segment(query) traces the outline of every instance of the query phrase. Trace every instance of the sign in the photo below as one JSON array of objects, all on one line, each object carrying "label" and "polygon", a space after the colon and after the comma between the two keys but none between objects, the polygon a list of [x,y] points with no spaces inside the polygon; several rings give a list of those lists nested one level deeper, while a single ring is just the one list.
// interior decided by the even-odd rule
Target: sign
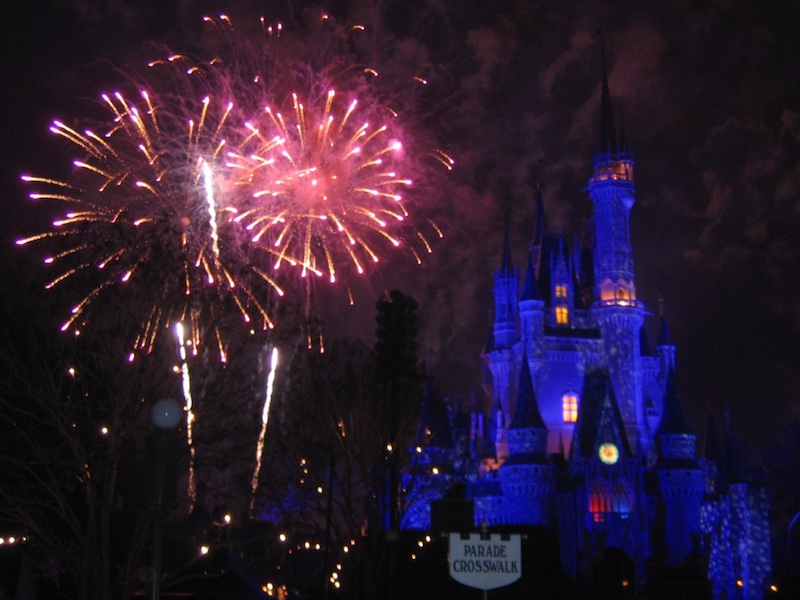
[{"label": "sign", "polygon": [[503,539],[500,534],[483,535],[476,533],[469,534],[449,533],[449,572],[451,577],[460,583],[474,588],[488,590],[508,585],[521,578],[521,535],[511,535]]}]

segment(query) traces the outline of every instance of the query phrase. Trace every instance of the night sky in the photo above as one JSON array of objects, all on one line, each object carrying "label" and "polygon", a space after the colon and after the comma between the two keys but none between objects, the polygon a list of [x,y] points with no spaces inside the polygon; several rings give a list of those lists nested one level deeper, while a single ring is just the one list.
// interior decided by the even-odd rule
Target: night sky
[{"label": "night sky", "polygon": [[[535,188],[541,183],[550,225],[571,230],[582,225],[592,211],[585,189],[599,127],[602,30],[615,115],[636,158],[637,199],[631,222],[638,294],[655,316],[662,296],[677,352],[679,387],[690,419],[701,438],[710,412],[721,418],[727,404],[743,450],[761,451],[780,439],[787,423],[800,417],[800,36],[800,4],[786,1],[563,2],[459,0],[374,2],[366,1],[321,4],[339,18],[373,27],[386,64],[413,64],[432,90],[415,117],[415,125],[456,159],[456,168],[441,184],[439,197],[417,199],[422,213],[432,216],[445,232],[422,267],[393,255],[358,293],[355,308],[337,290],[325,316],[328,336],[359,335],[373,343],[375,301],[382,291],[396,288],[415,297],[420,306],[420,354],[432,361],[441,393],[456,396],[480,391],[480,354],[488,329],[493,273],[500,259],[503,225],[508,213],[514,260],[522,273],[534,225]],[[53,118],[78,118],[88,99],[96,99],[103,83],[86,78],[87,66],[102,60],[118,64],[142,62],[142,48],[150,39],[167,43],[176,51],[196,45],[203,27],[200,16],[225,11],[235,19],[284,19],[287,2],[235,2],[236,8],[212,2],[88,1],[20,2],[3,18],[2,171],[2,256],[4,263],[37,263],[36,252],[14,248],[13,239],[38,231],[49,222],[47,207],[31,206],[18,179],[21,173],[62,174],[66,161],[46,129]],[[647,323],[651,343],[655,342],[657,323],[653,317]]]}]

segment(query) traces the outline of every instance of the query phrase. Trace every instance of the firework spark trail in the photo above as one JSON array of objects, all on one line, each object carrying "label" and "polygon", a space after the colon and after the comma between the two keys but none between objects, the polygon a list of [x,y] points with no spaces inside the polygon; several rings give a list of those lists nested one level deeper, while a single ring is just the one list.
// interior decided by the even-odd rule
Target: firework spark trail
[{"label": "firework spark trail", "polygon": [[[206,161],[202,159],[202,166],[203,180],[207,203],[208,207],[209,221],[211,228],[212,251],[215,257],[219,258],[219,239],[217,225],[217,218],[214,194],[213,185],[213,174],[210,167]],[[233,285],[232,280],[230,285]]]},{"label": "firework spark trail", "polygon": [[251,494],[250,509],[251,515],[254,508],[255,501],[262,461],[262,456],[265,437],[269,420],[269,414],[272,398],[275,377],[278,361],[278,352],[277,348],[273,348],[270,360],[270,370],[268,375],[264,402],[261,419],[262,424],[256,448],[256,464],[251,483]]},{"label": "firework spark trail", "polygon": [[194,463],[195,463],[195,447],[193,437],[193,428],[195,417],[193,410],[193,400],[191,388],[191,381],[187,358],[186,343],[184,335],[184,329],[181,323],[175,324],[175,331],[179,347],[180,369],[186,416],[187,443],[190,454],[188,491],[192,507],[196,500],[196,487]]}]

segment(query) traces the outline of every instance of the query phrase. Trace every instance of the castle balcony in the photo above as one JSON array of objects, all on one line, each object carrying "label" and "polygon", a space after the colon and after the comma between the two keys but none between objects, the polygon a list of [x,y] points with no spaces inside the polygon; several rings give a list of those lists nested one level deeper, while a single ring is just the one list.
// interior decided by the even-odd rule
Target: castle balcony
[{"label": "castle balcony", "polygon": [[594,301],[592,308],[619,307],[632,307],[644,310],[644,303],[638,300],[621,298],[612,298],[610,299]]}]

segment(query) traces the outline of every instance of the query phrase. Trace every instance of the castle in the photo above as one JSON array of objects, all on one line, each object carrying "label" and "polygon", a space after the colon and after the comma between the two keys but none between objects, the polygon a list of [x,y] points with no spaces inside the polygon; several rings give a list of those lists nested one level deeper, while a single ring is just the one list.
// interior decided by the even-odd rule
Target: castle
[{"label": "castle", "polygon": [[541,192],[538,196],[535,230],[523,279],[512,262],[508,230],[494,281],[494,318],[482,356],[484,387],[488,404],[469,415],[429,395],[413,456],[413,468],[404,481],[408,507],[401,525],[406,529],[431,530],[431,507],[458,485],[473,508],[474,524],[510,530],[539,526],[548,529],[556,540],[563,570],[576,580],[595,578],[613,564],[613,580],[631,595],[641,592],[656,563],[676,570],[688,564],[700,565],[701,597],[762,599],[771,569],[767,491],[743,478],[729,427],[721,445],[710,421],[703,454],[698,456],[696,436],[685,417],[676,382],[676,349],[670,339],[666,318],[661,313],[655,350],[650,344],[644,325],[648,313],[637,295],[629,218],[635,202],[634,157],[614,128],[608,82],[603,70],[600,137],[587,190],[594,208],[592,243],[580,244],[548,229]]}]

